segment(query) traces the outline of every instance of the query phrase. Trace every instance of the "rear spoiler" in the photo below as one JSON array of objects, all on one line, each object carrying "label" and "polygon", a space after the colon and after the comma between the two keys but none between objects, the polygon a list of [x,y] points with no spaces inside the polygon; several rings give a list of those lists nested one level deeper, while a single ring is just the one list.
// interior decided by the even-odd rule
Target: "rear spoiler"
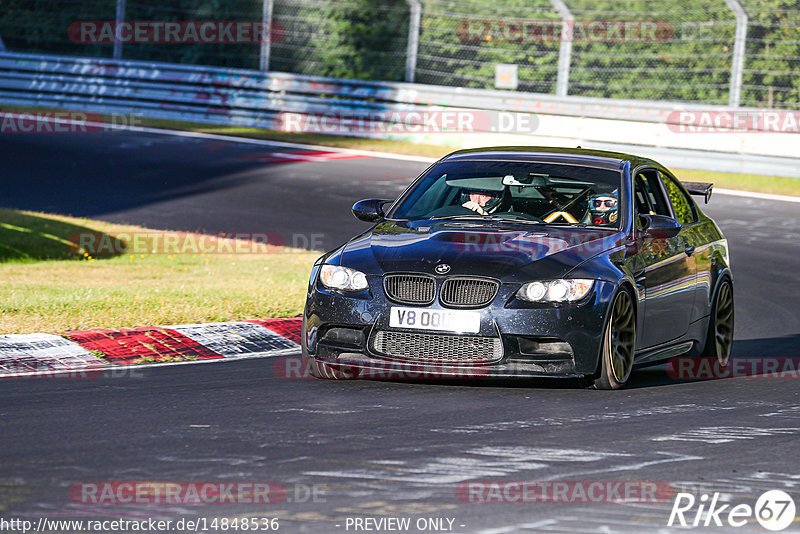
[{"label": "rear spoiler", "polygon": [[691,182],[682,182],[682,183],[690,194],[704,197],[705,203],[707,204],[711,196],[712,191],[713,187],[713,183]]}]

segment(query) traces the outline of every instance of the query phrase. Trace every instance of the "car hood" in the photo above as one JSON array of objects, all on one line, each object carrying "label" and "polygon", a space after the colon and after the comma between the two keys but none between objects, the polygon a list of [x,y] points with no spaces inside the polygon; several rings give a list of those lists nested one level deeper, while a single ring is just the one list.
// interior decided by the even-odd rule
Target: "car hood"
[{"label": "car hood", "polygon": [[622,234],[616,231],[542,225],[537,226],[508,223],[494,223],[479,221],[426,221],[386,221],[352,240],[327,259],[328,263],[336,263],[357,269],[369,275],[381,275],[388,272],[419,272],[436,274],[435,267],[446,263],[450,268],[446,275],[467,275],[491,277],[507,282],[521,282],[532,279],[560,278],[591,257],[609,250],[618,245]]}]

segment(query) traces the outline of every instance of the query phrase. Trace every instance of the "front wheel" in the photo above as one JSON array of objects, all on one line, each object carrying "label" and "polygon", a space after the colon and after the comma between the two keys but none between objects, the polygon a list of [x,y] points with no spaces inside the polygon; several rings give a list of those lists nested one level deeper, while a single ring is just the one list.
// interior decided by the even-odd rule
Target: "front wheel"
[{"label": "front wheel", "polygon": [[734,326],[734,312],[733,291],[731,282],[726,278],[721,283],[714,303],[712,308],[703,356],[716,359],[722,367],[727,367],[732,347]]},{"label": "front wheel", "polygon": [[621,290],[615,296],[604,334],[601,356],[599,376],[593,382],[593,388],[598,389],[609,390],[622,388],[627,381],[632,371],[635,351],[636,329],[636,323],[633,303],[629,291]]}]

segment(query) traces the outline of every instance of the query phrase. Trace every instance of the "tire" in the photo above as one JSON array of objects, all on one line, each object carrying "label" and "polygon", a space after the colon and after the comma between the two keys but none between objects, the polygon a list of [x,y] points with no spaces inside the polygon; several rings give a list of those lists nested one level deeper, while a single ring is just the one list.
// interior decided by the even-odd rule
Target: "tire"
[{"label": "tire", "polygon": [[309,356],[303,356],[304,368],[308,368],[311,375],[319,379],[347,380],[351,380],[358,377],[358,369],[347,367],[335,367],[331,365],[324,365],[319,363],[313,358]]},{"label": "tire", "polygon": [[325,378],[320,371],[315,359],[310,355],[307,346],[306,320],[304,314],[303,316],[300,336],[301,338],[301,343],[302,365],[304,370],[308,370],[311,375],[316,378]]},{"label": "tire", "polygon": [[636,338],[636,320],[632,298],[628,291],[623,289],[618,292],[614,298],[604,333],[599,368],[599,376],[593,380],[593,389],[612,390],[623,388],[632,372]]},{"label": "tire", "polygon": [[734,328],[734,304],[732,283],[726,278],[720,282],[712,308],[702,357],[716,358],[722,368],[728,365],[732,347]]}]

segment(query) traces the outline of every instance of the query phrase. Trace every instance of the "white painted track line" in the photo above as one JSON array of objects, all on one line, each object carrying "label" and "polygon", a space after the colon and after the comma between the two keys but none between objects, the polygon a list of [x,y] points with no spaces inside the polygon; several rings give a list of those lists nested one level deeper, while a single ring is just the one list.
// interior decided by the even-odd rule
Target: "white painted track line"
[{"label": "white painted track line", "polygon": [[718,188],[720,189],[714,188],[712,194],[718,194],[767,200],[800,203],[800,197],[753,192]]}]

